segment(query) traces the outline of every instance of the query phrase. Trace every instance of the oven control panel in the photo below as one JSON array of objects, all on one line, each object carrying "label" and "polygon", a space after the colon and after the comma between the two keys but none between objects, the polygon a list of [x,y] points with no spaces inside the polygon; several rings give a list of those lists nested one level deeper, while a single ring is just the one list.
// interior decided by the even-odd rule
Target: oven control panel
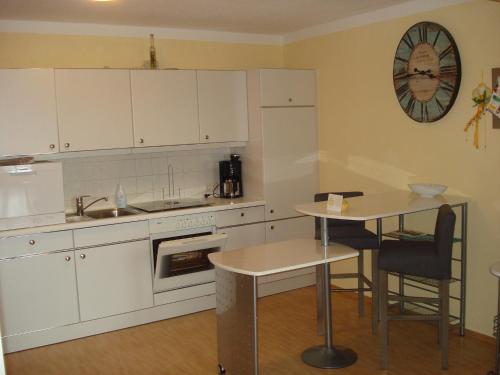
[{"label": "oven control panel", "polygon": [[154,219],[149,220],[150,233],[160,233],[183,230],[205,227],[215,226],[215,213],[201,213],[199,214],[185,215]]}]

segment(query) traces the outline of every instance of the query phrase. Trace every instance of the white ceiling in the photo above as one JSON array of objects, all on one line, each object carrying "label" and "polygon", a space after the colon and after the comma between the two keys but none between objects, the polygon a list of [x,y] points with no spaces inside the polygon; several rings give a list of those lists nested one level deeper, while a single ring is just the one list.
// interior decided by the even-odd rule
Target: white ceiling
[{"label": "white ceiling", "polygon": [[0,0],[0,20],[20,20],[122,25],[192,29],[275,35],[281,35],[307,28],[379,10],[396,5],[413,2],[413,0],[116,0],[109,2],[98,2],[90,0]]}]

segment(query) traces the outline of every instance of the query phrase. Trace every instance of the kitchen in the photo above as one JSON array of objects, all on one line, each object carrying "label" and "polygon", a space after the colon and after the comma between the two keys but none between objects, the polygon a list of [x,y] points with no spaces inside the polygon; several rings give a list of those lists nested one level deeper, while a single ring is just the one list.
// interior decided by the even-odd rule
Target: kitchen
[{"label": "kitchen", "polygon": [[[491,166],[497,134],[488,130],[488,150],[473,153],[455,128],[468,114],[470,106],[467,92],[473,89],[474,75],[498,61],[494,50],[485,54],[488,61],[464,64],[463,86],[454,108],[443,120],[428,128],[419,127],[404,116],[393,99],[392,84],[373,74],[374,67],[370,67],[358,77],[342,73],[349,58],[356,72],[362,72],[362,57],[357,58],[354,45],[371,39],[368,34],[379,35],[396,26],[401,33],[414,23],[424,19],[432,19],[447,25],[461,43],[462,60],[472,59],[475,38],[486,39],[485,31],[479,30],[472,36],[466,36],[466,27],[453,24],[463,14],[485,17],[493,23],[498,4],[478,1],[436,9],[421,9],[413,15],[401,6],[393,10],[399,17],[361,27],[359,36],[355,30],[333,33],[332,40],[312,39],[312,44],[307,44],[307,39],[282,43],[276,36],[235,35],[233,41],[223,40],[230,35],[213,32],[199,32],[196,37],[164,35],[155,31],[157,56],[161,68],[178,68],[183,71],[231,70],[243,71],[266,68],[301,68],[317,70],[315,106],[318,110],[320,160],[319,165],[319,186],[310,192],[309,201],[317,191],[362,189],[366,192],[378,192],[393,189],[407,189],[406,183],[425,179],[444,183],[464,193],[481,207],[486,193],[473,178],[463,183],[463,174],[452,168],[448,176],[442,176],[439,168],[430,170],[426,168],[437,155],[449,165],[459,164],[476,173],[484,173],[477,165]],[[92,131],[80,131],[70,142],[60,138],[50,143],[62,148],[50,160],[62,160],[63,167],[65,208],[75,210],[75,195],[110,196],[109,201],[96,204],[89,211],[113,206],[115,186],[121,182],[129,200],[157,200],[169,195],[185,197],[210,193],[218,181],[218,161],[228,159],[231,153],[242,154],[243,170],[244,204],[233,206],[236,211],[269,204],[262,185],[252,186],[252,177],[244,174],[258,173],[262,160],[250,158],[259,153],[259,144],[252,141],[252,117],[257,114],[249,92],[248,111],[250,122],[248,143],[239,140],[208,145],[202,138],[196,147],[166,146],[161,150],[134,152],[140,147],[140,137],[132,137],[132,145],[117,151],[82,151],[78,156],[64,157],[65,142],[78,148],[77,142],[89,142],[96,145],[106,138],[118,141],[126,134],[121,129],[114,129],[101,137],[84,138]],[[97,26],[90,31],[71,25],[6,20],[1,23],[0,46],[1,55],[0,64],[3,68],[41,68],[61,70],[68,68],[111,68],[133,72],[148,58],[150,28],[145,33],[141,29]],[[494,224],[496,216],[488,209],[475,207],[470,213],[469,246],[473,260],[469,262],[468,311],[467,328],[489,336],[495,308],[493,300],[484,308],[474,308],[485,293],[496,294],[493,280],[484,271],[495,258],[492,244],[499,244],[493,233],[482,231],[483,214]],[[377,64],[392,65],[384,60],[393,54],[399,32],[390,32],[393,43],[372,42],[365,54],[372,54]],[[426,149],[414,146],[418,159],[405,157],[405,147],[386,145],[385,133],[400,140],[415,136]],[[246,222],[264,239],[271,230],[267,210]],[[460,147],[458,162],[450,156],[436,153],[439,142],[449,143],[450,150]],[[365,103],[366,111],[353,111],[351,107],[362,92],[373,98],[373,103]],[[126,223],[130,218],[102,219],[103,224]],[[65,227],[75,232],[88,225],[81,222]],[[81,123],[75,129],[90,127],[85,117],[80,116]],[[345,57],[332,57],[336,47],[345,52]],[[173,168],[174,188],[169,183],[169,165]],[[496,176],[491,176],[492,182],[487,191],[497,188]],[[416,218],[416,226],[426,224],[425,218]],[[404,124],[397,128],[388,127],[388,123]],[[376,123],[376,127],[365,128],[368,122]],[[132,240],[150,237],[143,233]],[[53,28],[48,32],[42,32],[42,26]],[[489,285],[486,293],[479,285]],[[338,268],[350,268],[352,264],[348,263]],[[376,110],[377,106],[384,108],[383,114]],[[69,26],[65,31],[56,27]],[[378,147],[370,146],[369,139]],[[378,146],[386,149],[382,154]],[[287,226],[290,232],[298,231]],[[85,81],[78,86],[85,88]],[[494,202],[494,194],[488,198]],[[141,32],[141,37],[132,34]],[[225,211],[217,208],[213,212]]]}]

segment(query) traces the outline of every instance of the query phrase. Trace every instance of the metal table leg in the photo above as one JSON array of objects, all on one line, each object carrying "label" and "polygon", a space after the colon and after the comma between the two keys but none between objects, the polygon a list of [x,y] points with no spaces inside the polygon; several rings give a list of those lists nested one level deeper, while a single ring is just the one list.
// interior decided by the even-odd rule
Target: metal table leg
[{"label": "metal table leg", "polygon": [[[404,296],[404,274],[400,272],[399,277],[399,296],[402,297]],[[402,214],[400,215],[399,216],[399,231],[402,232],[404,231],[404,215]],[[404,301],[400,301],[400,313],[404,313],[405,307]]]},{"label": "metal table leg", "polygon": [[[346,367],[356,362],[357,358],[357,354],[351,349],[333,345],[332,311],[331,310],[330,275],[330,265],[327,263],[321,266],[322,270],[323,300],[325,327],[324,331],[325,335],[325,345],[316,346],[306,349],[302,354],[302,359],[305,363],[314,367],[329,369],[340,368]],[[325,258],[327,253],[328,243],[327,218],[321,218],[321,240],[325,253]]]},{"label": "metal table leg", "polygon": [[[372,250],[372,334],[377,334],[378,325],[380,314],[380,296],[378,291],[379,287],[378,256],[379,250]],[[377,227],[377,234],[379,246],[379,248],[382,241],[382,221],[381,217],[376,219]]]}]

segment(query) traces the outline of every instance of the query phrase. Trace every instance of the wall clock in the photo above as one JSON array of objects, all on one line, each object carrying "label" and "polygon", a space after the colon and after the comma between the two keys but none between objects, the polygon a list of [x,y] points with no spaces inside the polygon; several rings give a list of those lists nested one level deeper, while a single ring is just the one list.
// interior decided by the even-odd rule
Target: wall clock
[{"label": "wall clock", "polygon": [[415,121],[423,123],[434,122],[446,115],[453,105],[459,90],[461,78],[461,63],[458,49],[452,36],[443,26],[430,22],[422,22],[414,25],[406,31],[398,45],[395,55],[393,69],[393,79],[395,92],[400,105],[407,115]]}]

